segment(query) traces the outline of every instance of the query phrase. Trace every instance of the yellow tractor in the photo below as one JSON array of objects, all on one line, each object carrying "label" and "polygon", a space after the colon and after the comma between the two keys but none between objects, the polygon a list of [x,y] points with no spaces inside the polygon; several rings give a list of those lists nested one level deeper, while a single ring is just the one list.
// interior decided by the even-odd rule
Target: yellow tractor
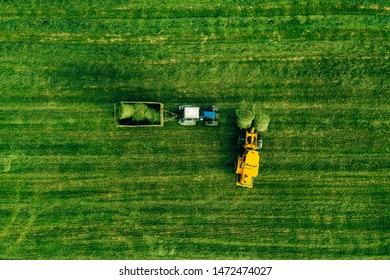
[{"label": "yellow tractor", "polygon": [[250,127],[252,128],[245,130],[245,137],[241,136],[239,137],[238,142],[239,146],[244,149],[242,156],[238,156],[237,160],[235,164],[235,173],[237,174],[237,178],[236,185],[248,188],[253,188],[254,178],[257,177],[259,168],[260,160],[260,155],[259,151],[262,147],[262,139],[261,135],[256,131],[254,127]]}]

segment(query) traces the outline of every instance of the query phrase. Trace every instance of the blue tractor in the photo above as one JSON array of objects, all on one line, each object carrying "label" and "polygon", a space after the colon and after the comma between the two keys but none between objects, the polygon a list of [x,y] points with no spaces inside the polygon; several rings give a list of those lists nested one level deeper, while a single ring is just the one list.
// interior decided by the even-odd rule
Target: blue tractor
[{"label": "blue tractor", "polygon": [[219,118],[218,109],[216,106],[209,106],[206,110],[202,111],[201,112],[200,107],[195,106],[191,105],[180,105],[179,109],[181,113],[181,117],[179,121],[180,125],[195,125],[199,122],[198,121],[203,123],[207,126],[218,126],[218,122],[217,119]]}]

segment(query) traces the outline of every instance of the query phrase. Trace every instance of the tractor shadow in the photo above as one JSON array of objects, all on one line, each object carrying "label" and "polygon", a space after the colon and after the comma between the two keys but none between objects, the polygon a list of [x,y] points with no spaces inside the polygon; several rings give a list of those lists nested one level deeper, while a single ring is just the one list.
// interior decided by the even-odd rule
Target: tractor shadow
[{"label": "tractor shadow", "polygon": [[238,137],[242,134],[242,130],[236,125],[236,115],[234,109],[229,109],[224,112],[224,121],[223,125],[225,128],[227,137],[225,138],[226,144],[225,143],[227,159],[226,157],[226,163],[224,166],[226,171],[230,172],[235,171],[234,168],[238,153],[242,152],[238,144]]}]

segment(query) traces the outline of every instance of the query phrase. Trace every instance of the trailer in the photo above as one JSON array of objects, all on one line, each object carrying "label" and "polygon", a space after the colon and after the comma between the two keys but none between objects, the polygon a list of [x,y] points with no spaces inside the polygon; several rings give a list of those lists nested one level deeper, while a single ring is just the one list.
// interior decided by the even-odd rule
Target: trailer
[{"label": "trailer", "polygon": [[164,109],[164,105],[162,103],[154,102],[130,101],[122,101],[114,103],[114,107],[115,123],[116,127],[160,127],[164,126],[164,123],[177,118],[177,114]]}]

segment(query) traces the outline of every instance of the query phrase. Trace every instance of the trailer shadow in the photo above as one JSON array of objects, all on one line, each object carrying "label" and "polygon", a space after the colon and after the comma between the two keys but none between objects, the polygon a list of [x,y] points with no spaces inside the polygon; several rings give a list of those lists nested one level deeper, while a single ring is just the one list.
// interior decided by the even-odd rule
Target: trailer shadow
[{"label": "trailer shadow", "polygon": [[112,103],[122,100],[145,101],[156,101],[162,98],[167,99],[177,99],[172,97],[178,96],[176,89],[162,84],[153,87],[154,82],[150,78],[145,71],[138,69],[139,66],[134,64],[124,68],[117,65],[119,64],[99,62],[92,63],[74,62],[62,63],[56,70],[51,71],[50,75],[52,78],[52,86],[65,93],[56,97],[65,102],[106,103]]},{"label": "trailer shadow", "polygon": [[[60,101],[68,102],[103,103],[111,103],[125,100],[138,101],[148,101],[179,104],[182,103],[205,103],[212,104],[224,99],[224,91],[217,94],[210,95],[206,88],[189,89],[179,84],[181,78],[173,79],[164,79],[164,77],[176,76],[178,70],[171,66],[165,68],[146,65],[141,62],[127,63],[123,63],[103,58],[100,61],[98,57],[93,59],[76,61],[77,60],[57,62],[54,68],[51,68],[47,74],[50,78],[51,87],[57,90],[56,98]],[[219,89],[211,87],[214,91]]]}]

